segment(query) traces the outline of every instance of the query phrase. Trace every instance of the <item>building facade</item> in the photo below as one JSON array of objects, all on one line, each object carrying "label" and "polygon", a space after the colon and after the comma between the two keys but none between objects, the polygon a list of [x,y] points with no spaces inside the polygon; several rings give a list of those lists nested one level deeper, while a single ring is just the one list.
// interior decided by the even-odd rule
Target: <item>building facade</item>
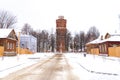
[{"label": "building facade", "polygon": [[58,52],[62,52],[60,51],[65,52],[66,50],[66,30],[67,32],[66,26],[66,22],[67,22],[65,18],[64,20],[64,16],[59,16],[57,20],[56,21],[56,51]]},{"label": "building facade", "polygon": [[26,49],[28,49],[33,52],[37,52],[37,38],[36,38],[31,35],[22,35],[21,33],[20,38],[20,47]]}]

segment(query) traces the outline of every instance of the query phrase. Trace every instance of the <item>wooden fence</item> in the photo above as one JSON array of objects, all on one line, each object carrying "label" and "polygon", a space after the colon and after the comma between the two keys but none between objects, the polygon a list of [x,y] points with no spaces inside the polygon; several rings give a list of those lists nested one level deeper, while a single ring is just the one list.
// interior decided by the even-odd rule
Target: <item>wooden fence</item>
[{"label": "wooden fence", "polygon": [[[108,55],[112,57],[120,57],[120,47],[109,47],[108,50]],[[92,54],[99,55],[99,48],[93,48],[92,50],[91,48],[89,53]]]},{"label": "wooden fence", "polygon": [[[30,51],[31,50],[19,48],[19,51],[18,51],[18,48],[16,49],[16,52],[17,54],[32,54],[33,52]],[[3,56],[4,53],[4,47],[3,46],[0,46],[0,56]],[[18,53],[18,52],[20,52]]]},{"label": "wooden fence", "polygon": [[0,56],[3,56],[4,51],[4,47],[2,46],[0,46]]},{"label": "wooden fence", "polygon": [[120,47],[110,47],[108,48],[109,56],[116,57],[120,57]]},{"label": "wooden fence", "polygon": [[31,52],[31,51],[27,49],[20,48],[18,49],[17,47],[16,52],[18,54],[32,54],[34,52]]}]

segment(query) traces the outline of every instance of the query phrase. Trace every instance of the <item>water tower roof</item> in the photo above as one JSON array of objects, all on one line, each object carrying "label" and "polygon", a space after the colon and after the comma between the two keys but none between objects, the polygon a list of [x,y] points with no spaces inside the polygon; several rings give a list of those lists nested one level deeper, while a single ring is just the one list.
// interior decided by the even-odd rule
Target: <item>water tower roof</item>
[{"label": "water tower roof", "polygon": [[59,19],[64,19],[64,16],[58,16]]}]

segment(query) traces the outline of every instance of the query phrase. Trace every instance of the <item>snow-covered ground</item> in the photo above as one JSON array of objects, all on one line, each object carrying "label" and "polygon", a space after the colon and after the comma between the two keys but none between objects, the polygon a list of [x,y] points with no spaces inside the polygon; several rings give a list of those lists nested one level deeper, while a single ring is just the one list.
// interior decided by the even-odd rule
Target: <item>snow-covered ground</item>
[{"label": "snow-covered ground", "polygon": [[33,54],[27,54],[29,55],[26,54],[22,55],[24,54],[20,55],[11,57],[3,57],[5,58],[0,57],[0,78],[4,77],[9,74],[23,68],[31,65],[36,63],[41,60],[45,59],[52,56],[54,54],[52,53],[37,53]]},{"label": "snow-covered ground", "polygon": [[[87,54],[85,58],[83,55],[85,53],[65,53],[65,57],[67,58],[68,62],[72,68],[72,72],[77,76],[79,76],[80,80],[120,80],[120,58],[108,57],[106,57],[94,55]],[[29,55],[21,55],[14,57],[4,57],[4,59],[0,58],[0,78],[5,76],[8,75],[8,74],[20,69],[25,68],[23,67],[29,66],[36,63],[40,60],[42,60],[52,56],[53,55],[55,54],[53,53],[35,53],[37,54]]]},{"label": "snow-covered ground", "polygon": [[85,53],[77,54],[79,53],[74,54],[70,53],[72,54],[68,54],[64,55],[68,58],[69,62],[69,64],[73,66],[71,67],[75,68],[73,69],[73,73],[79,76],[80,80],[120,80],[120,58],[108,57],[106,57],[94,55],[87,54],[85,58],[83,55]]}]

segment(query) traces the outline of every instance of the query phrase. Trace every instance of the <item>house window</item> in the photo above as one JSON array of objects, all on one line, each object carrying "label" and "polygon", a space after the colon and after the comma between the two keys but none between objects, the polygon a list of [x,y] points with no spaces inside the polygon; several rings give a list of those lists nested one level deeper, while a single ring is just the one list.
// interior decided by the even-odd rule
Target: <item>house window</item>
[{"label": "house window", "polygon": [[7,49],[14,49],[14,43],[12,43],[8,42],[7,45]]},{"label": "house window", "polygon": [[12,45],[13,48],[11,49],[14,49],[14,42]]},{"label": "house window", "polygon": [[105,52],[105,48],[103,43],[102,48],[102,52],[104,53]]},{"label": "house window", "polygon": [[11,42],[9,46],[11,50],[13,48],[13,46]]},{"label": "house window", "polygon": [[100,52],[102,52],[102,45],[99,46]]},{"label": "house window", "polygon": [[0,46],[3,46],[3,42],[2,43],[1,41]]},{"label": "house window", "polygon": [[9,49],[9,41],[7,44],[7,49]]},{"label": "house window", "polygon": [[101,54],[102,53],[106,52],[105,51],[104,45],[103,44],[99,46]]},{"label": "house window", "polygon": [[104,46],[104,52],[107,52],[107,47],[105,43]]}]

